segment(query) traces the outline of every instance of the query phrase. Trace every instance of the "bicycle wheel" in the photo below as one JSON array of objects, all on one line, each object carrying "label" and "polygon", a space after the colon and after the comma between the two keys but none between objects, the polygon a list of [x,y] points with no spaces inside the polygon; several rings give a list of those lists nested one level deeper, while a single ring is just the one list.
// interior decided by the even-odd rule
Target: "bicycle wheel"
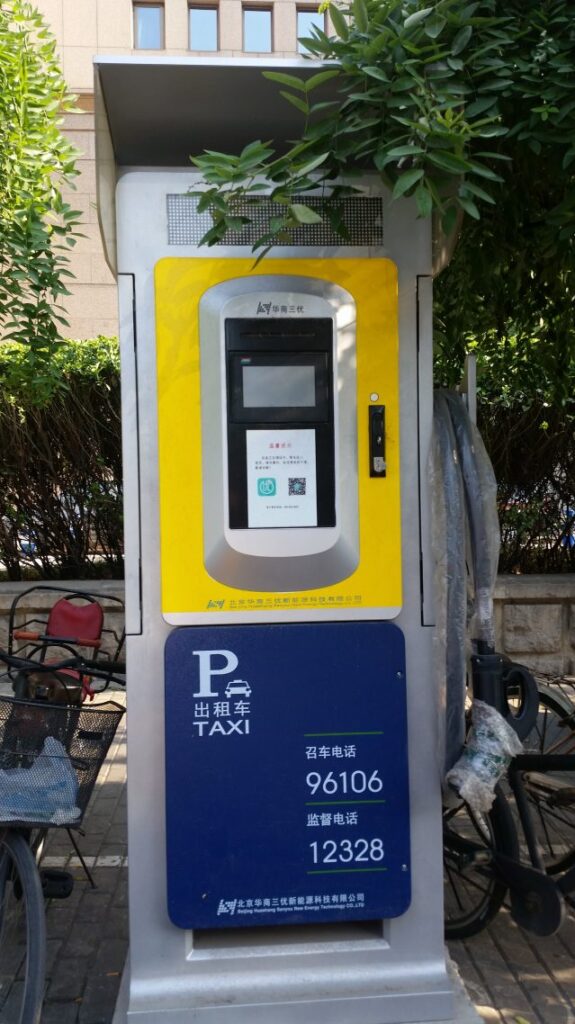
[{"label": "bicycle wheel", "polygon": [[477,934],[495,917],[505,897],[507,886],[498,876],[492,864],[492,852],[496,851],[512,858],[518,858],[517,835],[509,806],[501,791],[497,788],[494,804],[487,814],[477,814],[464,802],[444,811],[443,822],[444,894],[444,917],[445,935],[447,939],[463,939]]},{"label": "bicycle wheel", "polygon": [[0,831],[0,1021],[4,1024],[39,1024],[44,993],[46,952],[46,931],[44,903],[40,878],[33,853],[24,836],[12,830]]},{"label": "bicycle wheel", "polygon": [[[529,799],[539,847],[546,870],[551,874],[565,871],[575,863],[575,772],[532,772],[523,773],[524,784]],[[566,694],[542,684],[539,688],[539,709],[538,718],[533,730],[524,741],[525,751],[546,754],[575,754],[575,708]]]}]

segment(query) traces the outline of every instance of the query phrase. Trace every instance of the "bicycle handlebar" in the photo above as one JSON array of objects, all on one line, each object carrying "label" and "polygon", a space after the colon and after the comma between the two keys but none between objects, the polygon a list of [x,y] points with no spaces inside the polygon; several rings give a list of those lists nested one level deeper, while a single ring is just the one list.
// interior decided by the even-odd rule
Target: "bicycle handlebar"
[{"label": "bicycle handlebar", "polygon": [[107,663],[100,661],[96,661],[79,656],[72,657],[56,662],[49,663],[36,661],[8,654],[4,649],[0,648],[0,660],[10,667],[26,674],[34,672],[47,673],[58,673],[59,671],[70,670],[113,681],[123,685],[125,681],[116,676],[126,674],[126,664],[119,662]]}]

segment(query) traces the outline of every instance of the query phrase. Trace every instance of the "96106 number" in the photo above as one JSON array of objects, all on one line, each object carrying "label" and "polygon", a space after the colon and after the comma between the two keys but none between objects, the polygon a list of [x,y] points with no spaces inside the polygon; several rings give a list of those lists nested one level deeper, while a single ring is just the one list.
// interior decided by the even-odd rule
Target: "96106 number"
[{"label": "96106 number", "polygon": [[328,795],[341,794],[362,794],[366,793],[377,794],[383,790],[383,782],[377,769],[368,774],[364,770],[344,771],[337,772],[330,771],[325,774],[315,771],[308,772],[306,776],[306,783],[312,795],[319,793]]}]

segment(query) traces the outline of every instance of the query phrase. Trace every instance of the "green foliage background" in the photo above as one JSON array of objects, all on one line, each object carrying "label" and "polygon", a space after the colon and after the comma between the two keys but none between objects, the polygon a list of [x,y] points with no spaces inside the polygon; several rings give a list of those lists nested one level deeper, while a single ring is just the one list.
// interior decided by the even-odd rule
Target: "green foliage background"
[{"label": "green foliage background", "polygon": [[41,372],[65,322],[54,304],[68,292],[64,281],[69,274],[67,254],[77,231],[78,213],[62,200],[62,186],[74,179],[76,151],[60,132],[62,111],[71,108],[72,101],[55,55],[55,43],[39,13],[27,0],[1,0],[0,5],[0,331],[2,337],[21,341],[28,346],[28,359],[32,373],[36,367]]},{"label": "green foliage background", "polygon": [[19,343],[0,344],[0,560],[9,578],[77,579],[98,576],[123,577],[121,426],[119,355],[117,339],[100,337],[88,341],[61,341],[51,358],[48,379],[59,378],[59,387],[46,390],[43,381],[30,379],[29,346]]},{"label": "green foliage background", "polygon": [[[352,0],[352,4],[327,4],[336,34],[331,38],[317,28],[303,42],[310,54],[337,65],[312,75],[266,72],[266,77],[276,82],[284,98],[302,113],[302,132],[286,153],[278,153],[274,143],[254,142],[239,155],[208,152],[192,160],[203,173],[206,187],[197,191],[201,208],[211,209],[214,224],[204,241],[214,245],[229,230],[242,230],[250,215],[237,216],[238,200],[250,199],[257,205],[262,179],[271,184],[271,199],[285,207],[284,217],[275,217],[254,248],[261,250],[315,215],[300,198],[323,184],[329,196],[342,194],[341,182],[361,170],[376,170],[395,198],[413,195],[421,216],[439,215],[445,233],[454,230],[461,214],[478,221],[484,208],[506,202],[520,160],[535,167],[537,177],[551,171],[555,188],[545,191],[547,235],[545,245],[548,252],[572,244],[575,221],[575,195],[571,170],[575,156],[575,20],[567,0],[438,0],[431,6],[423,0]],[[321,92],[331,78],[336,79],[337,98],[332,83],[328,99]]]},{"label": "green foliage background", "polygon": [[450,265],[435,282],[435,380],[443,386],[454,387],[460,382],[466,352],[475,352],[478,369],[478,424],[492,460],[498,482],[499,510],[503,541],[500,562],[501,572],[575,572],[575,483],[575,313],[571,297],[573,270],[569,260],[555,260],[542,254],[538,237],[543,226],[535,220],[528,225],[528,205],[515,204],[521,223],[515,223],[512,217],[484,216],[479,224],[470,226],[463,234]]},{"label": "green foliage background", "polygon": [[[117,339],[101,338],[60,343],[52,356],[47,382],[31,380],[27,346],[16,343],[0,344],[0,444],[3,456],[0,466],[0,562],[8,578],[78,579],[100,577],[123,577],[123,549],[120,372]],[[529,343],[525,352],[512,339],[502,344],[494,337],[491,348],[481,351],[480,426],[496,468],[500,486],[500,513],[503,535],[501,571],[544,572],[575,571],[575,550],[563,541],[567,535],[566,508],[575,508],[575,464],[572,405],[567,404],[567,418],[560,404],[546,404],[545,397],[554,393],[553,379],[539,368],[516,402],[513,381],[526,359],[531,367]],[[455,363],[440,360],[438,368],[449,378]]]}]

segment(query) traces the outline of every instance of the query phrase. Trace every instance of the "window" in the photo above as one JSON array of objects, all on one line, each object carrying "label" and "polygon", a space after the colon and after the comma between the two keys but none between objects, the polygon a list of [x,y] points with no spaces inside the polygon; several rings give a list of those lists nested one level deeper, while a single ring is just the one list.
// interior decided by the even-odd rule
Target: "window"
[{"label": "window", "polygon": [[309,53],[302,45],[300,41],[301,37],[312,37],[312,28],[315,26],[325,33],[325,15],[317,10],[317,8],[313,9],[308,8],[304,9],[297,9],[297,24],[298,52]]},{"label": "window", "polygon": [[243,48],[245,52],[272,52],[272,14],[271,9],[261,8],[243,8]]},{"label": "window", "polygon": [[207,7],[195,6],[189,6],[189,49],[197,51],[218,51],[218,8],[214,6]]},{"label": "window", "polygon": [[134,48],[139,49],[162,49],[164,45],[164,9],[163,4],[143,3],[134,3]]}]

